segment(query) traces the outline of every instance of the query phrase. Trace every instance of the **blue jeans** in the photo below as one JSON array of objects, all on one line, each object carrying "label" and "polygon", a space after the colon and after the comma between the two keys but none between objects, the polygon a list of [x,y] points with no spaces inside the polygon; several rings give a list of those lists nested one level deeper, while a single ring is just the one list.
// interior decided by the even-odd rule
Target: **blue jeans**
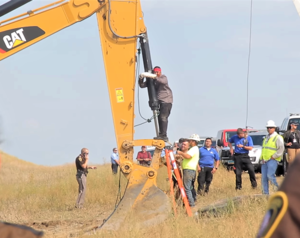
[{"label": "blue jeans", "polygon": [[194,184],[196,176],[196,172],[195,170],[183,169],[183,183],[187,198],[188,198],[189,204],[191,207],[195,206],[196,194],[196,192],[194,188]]},{"label": "blue jeans", "polygon": [[266,161],[264,165],[263,163],[261,167],[262,180],[261,178],[262,188],[263,194],[269,194],[269,181],[270,181],[272,185],[276,187],[277,190],[279,188],[278,184],[276,180],[275,173],[277,169],[278,165],[278,162],[275,160],[269,159],[271,160]]}]

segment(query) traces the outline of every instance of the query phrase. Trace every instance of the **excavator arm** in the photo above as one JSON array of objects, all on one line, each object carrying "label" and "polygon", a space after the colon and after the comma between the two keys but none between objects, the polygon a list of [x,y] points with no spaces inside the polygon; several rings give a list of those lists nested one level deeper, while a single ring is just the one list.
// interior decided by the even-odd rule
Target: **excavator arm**
[{"label": "excavator arm", "polygon": [[63,29],[87,18],[93,14],[106,4],[100,3],[96,0],[79,0],[69,1],[61,0],[56,2],[34,10],[31,10],[26,13],[20,15],[0,22],[0,60],[2,60],[47,37]]},{"label": "excavator arm", "polygon": [[[165,145],[163,141],[148,139],[134,141],[134,109],[135,81],[137,46],[138,40],[141,46],[145,72],[151,72],[152,66],[148,37],[139,0],[74,0],[66,1],[62,0],[40,8],[0,22],[0,61],[65,28],[96,14],[97,18],[109,94],[117,144],[119,151],[121,172],[128,178],[128,185],[124,197],[113,215],[102,228],[113,229],[118,229],[131,210],[136,219],[147,224],[152,224],[161,221],[167,217],[170,210],[169,198],[156,186],[156,179],[161,151]],[[134,146],[140,146],[145,145],[157,146],[150,167],[145,167],[135,164],[133,160]],[[155,124],[157,127],[157,117],[158,103],[153,84],[153,79],[147,77],[148,85],[149,104],[154,114]]]}]

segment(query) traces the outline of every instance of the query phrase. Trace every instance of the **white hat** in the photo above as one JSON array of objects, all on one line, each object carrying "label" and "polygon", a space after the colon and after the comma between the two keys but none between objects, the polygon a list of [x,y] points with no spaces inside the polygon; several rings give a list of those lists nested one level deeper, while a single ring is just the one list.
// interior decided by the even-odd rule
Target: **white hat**
[{"label": "white hat", "polygon": [[187,139],[189,140],[200,141],[200,138],[198,134],[193,134],[190,136],[191,137]]},{"label": "white hat", "polygon": [[276,127],[275,122],[273,120],[269,120],[266,125],[266,127]]}]

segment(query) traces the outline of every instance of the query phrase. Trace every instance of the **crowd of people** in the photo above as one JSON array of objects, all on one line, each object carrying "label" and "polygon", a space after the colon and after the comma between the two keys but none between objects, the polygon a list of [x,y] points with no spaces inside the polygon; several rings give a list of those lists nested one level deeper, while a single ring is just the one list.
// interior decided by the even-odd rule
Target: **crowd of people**
[{"label": "crowd of people", "polygon": [[[205,142],[205,146],[198,148],[198,142],[201,140],[197,134],[193,134],[188,138],[181,138],[178,143],[174,143],[173,151],[175,155],[177,161],[182,161],[180,165],[182,172],[184,187],[191,207],[195,206],[196,196],[197,194],[202,195],[208,194],[210,185],[213,178],[213,174],[217,171],[219,164],[219,157],[217,151],[211,147],[212,143],[212,138],[206,138]],[[139,165],[149,167],[151,163],[152,158],[150,152],[146,150],[146,146],[142,146],[140,151],[138,153],[136,159]],[[114,165],[119,163],[117,152],[114,147],[111,157],[112,171],[115,175]],[[198,170],[198,175],[197,179],[198,183],[197,193],[195,189],[196,173]],[[161,157],[165,156],[165,152],[163,149]]]},{"label": "crowd of people", "polygon": [[[197,144],[200,140],[199,135],[194,134],[187,138],[181,138],[178,143],[174,143],[173,152],[178,162],[180,161],[181,174],[185,191],[188,199],[189,204],[193,209],[197,200],[197,194],[201,196],[208,195],[213,176],[217,171],[220,164],[220,160],[218,152],[212,146],[212,138],[206,138],[204,146],[199,149]],[[265,137],[262,143],[261,164],[261,181],[263,194],[269,194],[269,184],[273,185],[276,191],[279,188],[275,175],[276,170],[285,150],[288,152],[289,164],[293,162],[295,158],[300,151],[300,133],[297,129],[297,124],[292,122],[288,131],[282,136],[276,132],[276,126],[274,121],[269,120],[266,126],[268,133]],[[171,112],[173,101],[173,96],[172,91],[169,86],[167,77],[163,75],[160,67],[155,66],[152,73],[142,73],[139,78],[139,86],[142,88],[148,88],[149,77],[153,82],[159,103],[159,113],[158,117],[159,129],[159,135],[153,138],[168,142],[167,132],[168,124],[168,119]],[[253,143],[252,139],[244,129],[238,128],[236,134],[229,139],[230,152],[234,161],[235,173],[236,178],[235,189],[242,190],[242,174],[243,170],[247,170],[249,175],[251,185],[253,189],[258,188],[253,165],[250,160],[249,153],[253,148]],[[84,148],[76,159],[77,175],[76,175],[79,186],[79,195],[76,203],[76,207],[81,208],[83,203],[85,194],[85,185],[87,173],[87,168],[96,168],[87,166],[88,156],[88,150]],[[141,166],[151,166],[151,154],[146,150],[146,146],[142,146],[141,150],[138,154],[136,159]],[[111,157],[111,163],[113,175],[117,173],[120,163],[117,148],[114,148]],[[290,184],[285,183],[282,188],[288,194]],[[195,185],[197,170],[198,174],[197,180],[198,186],[196,193]],[[262,226],[260,233],[267,229]],[[164,149],[161,156],[164,156]],[[265,217],[268,218],[268,212]]]},{"label": "crowd of people", "polygon": [[[215,149],[211,147],[212,143],[212,138],[206,138],[204,146],[199,149],[198,147],[198,143],[200,139],[199,135],[194,134],[187,138],[181,138],[178,144],[175,144],[175,149],[173,150],[175,154],[176,159],[182,159],[182,165],[181,163],[182,173],[182,178],[184,187],[190,206],[194,207],[197,200],[197,194],[203,196],[208,194],[210,185],[214,175],[218,169],[219,165],[219,157],[218,153]],[[197,193],[196,194],[195,184],[197,171],[198,171],[198,175],[197,179],[198,183]]]},{"label": "crowd of people", "polygon": [[[198,149],[198,143],[200,140],[199,135],[194,134],[187,138],[181,138],[178,143],[174,143],[173,152],[177,161],[181,161],[180,166],[182,170],[182,178],[187,197],[192,208],[197,200],[197,194],[201,196],[207,195],[214,175],[217,171],[220,164],[220,159],[217,150],[211,147],[212,143],[212,138],[206,138],[204,146]],[[283,136],[276,132],[276,126],[274,121],[270,120],[266,125],[268,133],[262,142],[261,167],[262,178],[261,181],[263,194],[269,194],[269,184],[273,185],[275,190],[279,189],[275,174],[279,162],[283,155],[286,146],[289,156],[289,164],[293,161],[296,155],[300,150],[300,133],[297,129],[297,123],[291,123],[290,128]],[[254,168],[249,156],[249,151],[253,149],[253,142],[251,137],[243,128],[238,128],[236,134],[229,139],[230,152],[234,161],[235,173],[236,179],[235,190],[242,190],[242,171],[248,171],[250,182],[253,189],[257,188],[257,183],[255,175]],[[146,150],[146,146],[142,146],[141,150],[137,155],[136,159],[141,166],[150,166],[152,158],[150,152]],[[118,162],[116,152],[111,155],[112,165]],[[196,180],[198,184],[197,190],[195,187]],[[196,176],[198,171],[198,176]]]},{"label": "crowd of people", "polygon": [[[197,200],[197,194],[201,196],[208,195],[213,176],[217,171],[220,164],[220,160],[218,152],[212,146],[212,138],[206,138],[204,146],[198,149],[199,135],[194,134],[187,138],[181,138],[173,147],[173,152],[180,169],[184,187],[190,207],[194,207]],[[261,180],[263,194],[269,194],[269,183],[271,183],[277,191],[279,186],[276,180],[275,173],[284,152],[287,148],[289,166],[300,152],[300,132],[297,128],[298,124],[294,122],[290,123],[289,130],[282,136],[276,132],[276,126],[274,121],[270,120],[266,126],[268,133],[262,142],[261,165],[261,171],[262,175]],[[249,176],[252,188],[258,188],[253,166],[249,157],[249,151],[253,149],[253,142],[251,138],[243,128],[238,128],[236,134],[229,139],[230,152],[234,161],[236,180],[235,190],[242,190],[242,171],[247,169]],[[167,77],[163,75],[160,67],[156,66],[150,76],[153,80],[155,89],[159,103],[159,114],[158,118],[159,128],[159,135],[153,139],[168,141],[167,133],[168,123],[168,118],[171,112],[173,101],[173,96],[172,91],[169,86]],[[75,207],[82,208],[84,203],[86,188],[86,182],[88,173],[88,169],[97,169],[93,166],[88,166],[89,158],[89,149],[83,148],[75,160],[76,170],[76,179],[78,183],[78,196]],[[15,232],[23,231],[40,238],[44,233],[35,231],[28,227],[6,223],[0,223],[0,229],[7,232],[8,236]],[[291,198],[296,198],[291,202],[291,206],[297,205],[298,193],[298,181],[290,178],[282,186],[282,191]],[[276,223],[280,230],[285,228],[284,224],[288,224],[294,234],[299,234],[297,226],[297,222],[290,222],[295,216],[299,217],[296,207],[290,211],[283,218],[284,223]],[[146,146],[142,146],[140,152],[138,152],[136,159],[141,166],[151,167],[151,153],[147,151]],[[111,168],[113,174],[117,174],[120,164],[118,152],[117,148],[113,148],[113,152],[111,156]],[[148,81],[143,80],[150,75],[146,73],[140,75],[139,80],[139,85],[142,89],[148,87]],[[297,173],[300,167],[300,160],[298,160],[293,168],[291,173]],[[264,234],[268,228],[265,224],[269,223],[264,222],[260,230],[259,234]],[[196,178],[198,183],[197,192],[195,188]],[[161,156],[165,156],[165,150],[163,150]],[[269,219],[269,212],[264,219]],[[270,212],[274,211],[270,208]],[[198,177],[196,177],[198,171]]]}]

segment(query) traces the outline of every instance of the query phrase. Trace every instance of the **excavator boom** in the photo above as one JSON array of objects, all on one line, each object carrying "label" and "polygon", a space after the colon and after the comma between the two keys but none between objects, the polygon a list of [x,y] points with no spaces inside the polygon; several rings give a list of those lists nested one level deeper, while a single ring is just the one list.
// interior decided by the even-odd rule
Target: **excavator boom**
[{"label": "excavator boom", "polygon": [[[125,195],[114,215],[105,224],[102,228],[113,229],[118,229],[121,225],[129,212],[133,210],[137,220],[149,224],[159,222],[167,217],[171,208],[167,197],[156,185],[156,180],[159,163],[160,154],[165,145],[163,141],[149,140],[134,140],[134,106],[137,42],[140,41],[143,57],[145,72],[151,72],[152,66],[148,38],[141,8],[140,0],[73,0],[67,1],[62,0],[40,8],[0,22],[0,61],[61,30],[87,18],[95,13],[97,18],[109,94],[117,144],[119,151],[121,172],[129,179]],[[133,146],[147,145],[156,146],[151,166],[145,167],[133,163]],[[158,104],[152,79],[148,79],[149,105],[156,116]]]}]

